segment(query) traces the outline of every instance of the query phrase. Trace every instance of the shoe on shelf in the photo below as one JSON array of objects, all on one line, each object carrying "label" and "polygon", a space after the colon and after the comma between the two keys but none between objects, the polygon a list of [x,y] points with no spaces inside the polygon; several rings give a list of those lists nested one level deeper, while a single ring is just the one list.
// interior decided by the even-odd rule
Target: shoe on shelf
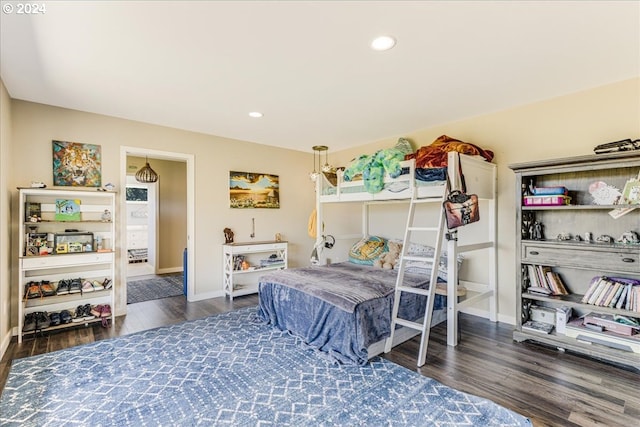
[{"label": "shoe on shelf", "polygon": [[111,308],[109,304],[106,304],[102,306],[101,316],[99,316],[104,318],[108,317],[112,317],[112,313]]},{"label": "shoe on shelf", "polygon": [[90,304],[85,304],[83,307],[83,316],[84,320],[89,320],[97,318],[91,312],[92,309]]},{"label": "shoe on shelf", "polygon": [[107,290],[112,288],[113,284],[112,280],[108,278],[105,278],[102,284],[105,290],[106,288]]},{"label": "shoe on shelf", "polygon": [[94,288],[91,282],[87,280],[85,280],[82,284],[82,285],[81,289],[82,293],[89,292],[94,292],[95,289]]},{"label": "shoe on shelf", "polygon": [[25,297],[28,299],[40,298],[42,295],[39,282],[28,282],[26,286],[26,290]]},{"label": "shoe on shelf", "polygon": [[29,313],[25,315],[25,316],[23,328],[23,332],[27,332],[32,331],[36,329],[36,320],[35,313]]},{"label": "shoe on shelf", "polygon": [[46,329],[50,327],[50,319],[47,313],[48,312],[37,312],[35,313],[36,317],[36,330],[41,330]]},{"label": "shoe on shelf", "polygon": [[107,326],[108,328],[108,322],[112,315],[111,308],[109,304],[104,304],[102,310],[101,314],[102,322],[102,326],[106,328]]},{"label": "shoe on shelf", "polygon": [[58,295],[62,295],[69,294],[69,289],[70,283],[67,279],[63,279],[59,281],[58,282],[56,291]]},{"label": "shoe on shelf", "polygon": [[57,326],[61,324],[61,317],[59,312],[49,313],[50,325],[53,326]]},{"label": "shoe on shelf", "polygon": [[45,281],[43,280],[40,284],[40,290],[43,297],[53,296],[56,295],[56,291],[52,285],[49,281]]},{"label": "shoe on shelf", "polygon": [[72,279],[70,282],[69,289],[69,293],[73,294],[74,293],[81,293],[82,291],[82,282],[80,278],[76,278],[78,279]]},{"label": "shoe on shelf", "polygon": [[92,307],[90,312],[93,316],[97,318],[102,316],[103,305],[97,305]]},{"label": "shoe on shelf", "polygon": [[62,324],[66,324],[72,322],[72,317],[71,313],[67,310],[62,310],[59,315],[60,315],[60,320]]},{"label": "shoe on shelf", "polygon": [[76,323],[85,321],[84,320],[84,306],[81,305],[77,307],[75,311],[75,314],[72,319],[72,322]]},{"label": "shoe on shelf", "polygon": [[105,289],[103,285],[100,281],[96,280],[95,280],[92,282],[91,283],[95,291],[101,291]]}]

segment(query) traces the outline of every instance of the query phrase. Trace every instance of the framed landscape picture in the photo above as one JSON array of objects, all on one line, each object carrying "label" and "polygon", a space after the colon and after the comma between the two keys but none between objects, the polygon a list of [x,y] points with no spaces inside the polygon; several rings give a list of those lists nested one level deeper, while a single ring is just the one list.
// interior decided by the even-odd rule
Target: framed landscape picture
[{"label": "framed landscape picture", "polygon": [[255,173],[230,171],[229,189],[230,197],[230,207],[237,209],[264,208],[279,208],[279,177],[275,175],[260,173]]},{"label": "framed landscape picture", "polygon": [[52,140],[53,156],[53,186],[62,186],[101,187],[101,147],[97,145]]}]

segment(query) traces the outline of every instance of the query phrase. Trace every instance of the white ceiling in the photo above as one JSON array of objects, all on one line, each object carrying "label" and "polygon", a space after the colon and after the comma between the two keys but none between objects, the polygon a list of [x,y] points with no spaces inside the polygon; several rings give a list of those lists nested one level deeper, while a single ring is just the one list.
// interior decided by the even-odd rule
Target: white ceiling
[{"label": "white ceiling", "polygon": [[[444,123],[504,109],[640,76],[640,1],[519,1],[354,1],[348,2],[170,1],[102,2],[86,1],[37,1],[46,7],[45,14],[17,14],[18,2],[2,2],[0,75],[13,98],[310,152],[313,145],[328,145],[333,150],[356,146]],[[369,49],[371,38],[383,34],[391,34],[399,40],[395,48],[384,53]],[[263,111],[262,119],[248,118],[248,111]],[[9,14],[7,4],[14,6]]]}]

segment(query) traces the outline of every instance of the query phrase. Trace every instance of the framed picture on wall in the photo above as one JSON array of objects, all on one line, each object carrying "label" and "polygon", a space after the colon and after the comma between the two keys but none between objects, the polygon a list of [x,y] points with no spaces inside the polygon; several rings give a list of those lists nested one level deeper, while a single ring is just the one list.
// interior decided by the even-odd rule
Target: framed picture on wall
[{"label": "framed picture on wall", "polygon": [[230,207],[236,209],[259,208],[279,208],[279,177],[275,175],[260,173],[255,173],[230,171],[229,189],[230,199]]},{"label": "framed picture on wall", "polygon": [[101,187],[101,147],[98,145],[52,140],[53,156],[53,186],[59,186]]}]

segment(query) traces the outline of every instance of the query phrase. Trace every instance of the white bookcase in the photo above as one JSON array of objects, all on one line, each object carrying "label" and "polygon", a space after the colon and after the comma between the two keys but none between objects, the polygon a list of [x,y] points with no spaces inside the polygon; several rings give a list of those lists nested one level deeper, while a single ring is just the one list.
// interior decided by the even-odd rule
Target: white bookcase
[{"label": "white bookcase", "polygon": [[[262,242],[233,243],[223,244],[223,280],[225,295],[229,296],[231,300],[236,296],[251,294],[258,292],[258,280],[260,275],[266,271],[283,269],[287,269],[288,243],[281,241],[264,241]],[[242,261],[246,262],[243,269]]]},{"label": "white bookcase", "polygon": [[[109,304],[112,314],[106,318],[113,324],[115,309],[114,305],[115,269],[115,192],[41,189],[32,188],[19,189],[19,274],[17,286],[18,306],[18,341],[22,343],[23,335],[103,321],[101,318],[78,320],[54,326],[24,331],[25,316],[36,312],[57,313],[65,309],[73,316],[77,307],[87,305],[95,306]],[[57,290],[60,281],[75,280],[104,283],[106,278],[111,281],[110,288],[58,295]],[[26,286],[30,283],[41,283],[45,281],[51,284],[56,291],[55,295],[26,299]],[[65,219],[58,214],[65,201],[74,201],[70,212]]]}]

